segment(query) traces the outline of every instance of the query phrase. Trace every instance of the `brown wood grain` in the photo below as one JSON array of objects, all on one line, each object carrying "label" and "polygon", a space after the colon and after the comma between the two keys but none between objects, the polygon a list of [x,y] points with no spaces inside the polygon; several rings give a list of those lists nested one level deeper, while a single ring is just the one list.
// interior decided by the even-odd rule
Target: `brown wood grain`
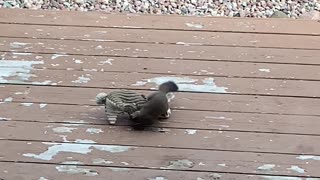
[{"label": "brown wood grain", "polygon": [[[320,83],[316,81],[277,80],[263,79],[239,78],[213,77],[207,76],[200,77],[198,76],[180,76],[182,75],[171,76],[160,74],[129,73],[111,72],[86,72],[76,71],[54,70],[35,70],[29,73],[34,75],[27,80],[23,80],[19,77],[15,77],[9,78],[8,83],[23,84],[27,84],[31,85],[35,83],[40,83],[50,81],[50,83],[44,83],[44,85],[48,85],[52,84],[57,86],[80,87],[112,88],[138,89],[142,90],[155,89],[159,86],[155,83],[147,83],[148,79],[157,81],[157,79],[163,78],[167,79],[170,78],[180,86],[187,84],[205,85],[207,87],[201,87],[190,89],[180,89],[180,91],[205,92],[210,93],[224,93],[258,95],[292,96],[297,97],[313,97],[320,98]],[[211,81],[215,84],[206,84],[205,81]],[[144,82],[147,84],[141,85],[136,83],[139,82]],[[79,78],[85,78],[85,81],[79,81]],[[182,82],[181,82],[172,78],[180,78]],[[197,81],[192,83],[187,82],[191,80]],[[6,70],[6,68],[2,68],[2,70]]]},{"label": "brown wood grain", "polygon": [[[175,98],[172,102],[171,107],[180,109],[213,111],[236,112],[245,112],[266,114],[281,114],[304,115],[319,116],[319,110],[318,110],[320,99],[310,98],[275,97],[243,95],[217,94],[197,93],[184,93],[180,92],[175,94]],[[35,86],[22,86],[7,85],[0,87],[1,88],[0,100],[10,97],[16,102],[28,102],[51,103],[66,104],[89,105],[95,105],[95,96],[100,92],[110,92],[110,89],[86,88],[55,87]],[[148,95],[151,91],[136,91]],[[21,93],[16,92],[28,92],[27,94]]]},{"label": "brown wood grain", "polygon": [[[320,30],[320,26],[317,21],[305,20],[269,19],[241,18],[224,18],[202,17],[170,16],[165,15],[161,16],[157,15],[136,15],[96,13],[82,13],[70,11],[39,11],[15,9],[2,9],[0,15],[1,22],[12,23],[35,24],[67,25],[80,26],[116,27],[129,28],[167,29],[180,30],[207,31],[243,32],[248,33],[267,33],[296,34],[319,35]],[[193,28],[196,26],[201,27],[202,28]],[[191,24],[191,27],[187,25],[186,23]]]},{"label": "brown wood grain", "polygon": [[[118,148],[126,147],[127,151],[121,152],[111,152],[100,150],[94,147],[100,146],[106,149],[112,147],[107,144],[103,145],[68,143],[61,143],[17,141],[0,141],[0,146],[4,146],[8,147],[4,152],[3,161],[42,163],[47,163],[63,164],[72,165],[72,161],[80,163],[81,167],[86,165],[93,166],[104,166],[106,169],[111,167],[128,168],[127,171],[136,170],[135,167],[140,168],[148,168],[158,170],[160,174],[161,169],[168,169],[168,173],[174,170],[178,173],[194,171],[212,173],[216,172],[223,173],[242,174],[279,175],[302,176],[307,176],[320,177],[319,171],[316,170],[320,163],[319,161],[311,160],[307,163],[303,160],[298,159],[299,155],[288,155],[270,154],[256,153],[234,152],[213,151],[163,148],[124,146],[114,146]],[[67,149],[67,146],[82,149],[90,148],[91,152],[86,153],[64,152],[51,151],[53,155],[46,155],[46,151],[49,149]],[[176,161],[179,160],[187,160],[193,164],[188,167],[170,166],[170,161]],[[305,173],[300,173],[288,170],[293,165],[298,166],[306,171]],[[266,164],[273,164],[276,166],[270,171],[257,169]],[[40,157],[25,157],[29,153],[37,155],[44,154]],[[109,164],[103,163],[97,163],[97,159],[101,159],[105,161],[109,161]],[[42,158],[49,158],[47,159],[40,159]]]},{"label": "brown wood grain", "polygon": [[273,63],[296,64],[307,64],[320,65],[319,61],[320,55],[319,50],[284,49],[262,48],[234,47],[195,46],[189,46],[173,44],[155,44],[135,43],[113,42],[82,41],[70,40],[59,40],[37,39],[4,38],[3,38],[0,38],[0,51],[26,52],[31,53],[41,53],[64,54],[100,56],[110,56],[133,57],[161,58],[195,60],[203,60],[243,62],[258,62]]},{"label": "brown wood grain", "polygon": [[[258,133],[246,132],[215,131],[207,130],[197,130],[195,131],[183,129],[155,129],[147,131],[135,131],[128,127],[97,125],[91,125],[71,126],[71,128],[77,128],[70,133],[59,133],[55,132],[55,128],[70,128],[69,124],[66,126],[58,124],[30,122],[5,121],[1,123],[0,137],[3,139],[28,140],[45,141],[64,141],[63,135],[67,135],[67,141],[76,141],[76,139],[83,139],[93,141],[100,144],[117,144],[137,146],[165,147],[170,148],[201,149],[246,152],[276,153],[293,154],[305,154],[320,155],[320,151],[319,144],[320,136],[297,135],[283,134]],[[104,132],[91,134],[86,132],[88,128],[96,128]]]},{"label": "brown wood grain", "polygon": [[[58,54],[25,54],[7,52],[2,54],[3,60],[22,61],[32,61],[36,60],[44,63],[42,64],[36,64],[32,67],[38,69],[63,70],[76,71],[121,72],[157,73],[161,74],[178,75],[206,76],[225,77],[257,78],[278,79],[316,80],[320,80],[320,66],[305,65],[285,64],[252,63],[248,62],[233,62],[211,61],[202,61],[190,60],[186,61],[179,59],[172,60],[168,59],[137,58],[121,57],[114,57],[84,56],[74,55],[62,56]],[[79,60],[83,63],[75,63],[75,60]],[[110,63],[105,61],[110,60]],[[269,70],[271,72],[265,72]]]},{"label": "brown wood grain", "polygon": [[[170,119],[167,121],[163,121],[154,127],[161,127],[199,129],[236,131],[253,132],[285,133],[300,134],[320,135],[319,131],[320,117],[310,116],[278,115],[267,114],[247,113],[217,112],[183,110],[173,110]],[[0,117],[13,121],[32,121],[58,123],[67,123],[94,124],[107,125],[106,117],[103,106],[93,107],[74,105],[50,104],[43,104],[41,108],[39,103],[35,103],[30,106],[25,106],[19,103],[11,103],[5,103],[0,105]],[[130,125],[125,119],[121,119],[116,123],[119,125]]]},{"label": "brown wood grain", "polygon": [[221,46],[260,47],[306,49],[320,49],[320,36],[287,35],[275,34],[264,34],[242,33],[207,32],[191,31],[181,31],[178,33],[174,30],[165,30],[167,31],[152,29],[121,29],[117,28],[81,27],[40,25],[10,24],[0,24],[0,29],[2,29],[1,36],[27,38],[63,39],[69,39],[89,41],[112,41],[129,42],[152,43],[177,44],[183,44],[191,46],[200,46],[204,45]]}]

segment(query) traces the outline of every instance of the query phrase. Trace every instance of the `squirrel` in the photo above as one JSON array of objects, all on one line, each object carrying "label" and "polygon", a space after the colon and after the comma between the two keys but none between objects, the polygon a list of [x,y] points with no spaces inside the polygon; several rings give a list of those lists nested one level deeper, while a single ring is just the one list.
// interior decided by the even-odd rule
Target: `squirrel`
[{"label": "squirrel", "polygon": [[147,102],[142,106],[140,110],[135,112],[131,114],[131,120],[134,122],[133,127],[138,130],[138,129],[142,129],[146,126],[149,126],[155,123],[158,119],[163,118],[169,118],[171,111],[169,107],[169,100],[167,96],[168,93],[173,92],[177,92],[178,88],[177,84],[172,81],[168,81],[166,82],[161,84],[159,87],[158,91],[155,92],[147,96]]}]

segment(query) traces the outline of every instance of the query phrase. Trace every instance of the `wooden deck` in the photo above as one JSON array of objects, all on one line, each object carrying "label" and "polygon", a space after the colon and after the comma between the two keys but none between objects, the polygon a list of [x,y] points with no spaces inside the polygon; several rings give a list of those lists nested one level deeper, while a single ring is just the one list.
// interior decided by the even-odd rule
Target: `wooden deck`
[{"label": "wooden deck", "polygon": [[[315,21],[226,18],[206,18],[171,16],[148,16],[89,13],[0,9],[0,16],[0,150],[0,180],[48,180],[91,179],[116,180],[120,179],[153,180],[211,180],[218,179],[315,180],[320,178],[320,23]],[[122,88],[135,90],[147,94],[157,87],[157,82],[171,78],[177,82],[181,89],[171,104],[173,111],[171,118],[150,130],[141,132],[131,130],[126,121],[114,126],[108,125],[105,119],[104,107],[96,105],[94,99],[98,92],[108,92]]]}]

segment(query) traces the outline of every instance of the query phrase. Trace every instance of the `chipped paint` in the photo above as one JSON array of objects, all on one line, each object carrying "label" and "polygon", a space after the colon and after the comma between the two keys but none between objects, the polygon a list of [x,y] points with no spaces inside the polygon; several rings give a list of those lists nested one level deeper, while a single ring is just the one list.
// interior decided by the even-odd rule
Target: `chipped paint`
[{"label": "chipped paint", "polygon": [[125,168],[120,168],[112,167],[108,167],[108,169],[110,169],[114,172],[126,172],[130,170],[131,169]]},{"label": "chipped paint", "polygon": [[101,158],[96,158],[98,159],[94,159],[92,160],[93,164],[100,164],[98,165],[107,164],[113,164],[113,161],[109,161]]},{"label": "chipped paint", "polygon": [[43,64],[43,61],[26,61],[8,60],[1,60],[0,63],[0,83],[19,83],[27,81],[30,77],[34,77],[36,75],[31,74],[32,66],[38,64]]},{"label": "chipped paint", "polygon": [[71,82],[76,83],[88,83],[91,79],[88,77],[84,77],[83,75],[79,77],[78,78],[78,79]]},{"label": "chipped paint", "polygon": [[263,178],[269,180],[303,180],[301,178],[295,177],[281,176],[260,176]]},{"label": "chipped paint", "polygon": [[52,130],[57,133],[72,133],[74,129],[75,130],[78,128],[64,127],[55,127],[57,128],[53,128]]},{"label": "chipped paint", "polygon": [[293,167],[292,165],[289,169],[288,167],[287,169],[301,174],[306,172],[305,171],[305,170],[301,168],[298,166],[293,165]]},{"label": "chipped paint", "polygon": [[257,168],[257,170],[265,171],[269,171],[274,170],[272,169],[276,166],[273,164],[265,164]]},{"label": "chipped paint", "polygon": [[80,60],[75,60],[73,61],[77,64],[82,64],[84,62]]},{"label": "chipped paint", "polygon": [[259,69],[260,72],[270,72],[270,69]]},{"label": "chipped paint", "polygon": [[[179,77],[169,76],[165,77],[157,77],[149,79],[144,79],[133,84],[131,85],[133,86],[144,85],[148,83],[154,83],[157,85],[159,85],[165,82],[169,81],[173,81],[178,85],[179,89],[179,91],[183,91],[202,92],[209,92],[226,93],[227,87],[218,87],[215,83],[213,78],[198,79],[194,79],[187,77]],[[152,88],[150,89],[154,89],[156,88]],[[146,83],[141,83],[144,82]]]},{"label": "chipped paint", "polygon": [[320,161],[320,156],[305,155],[301,155],[295,158],[298,158],[296,159],[305,160],[315,160]]},{"label": "chipped paint", "polygon": [[218,166],[225,167],[226,167],[226,164],[218,164]]},{"label": "chipped paint", "polygon": [[221,116],[217,117],[211,116],[207,116],[204,118],[208,119],[212,119],[223,120],[234,120],[232,118],[228,118]]},{"label": "chipped paint", "polygon": [[166,178],[161,176],[157,176],[157,177],[148,178],[148,180],[169,180]]},{"label": "chipped paint", "polygon": [[100,130],[102,129],[96,128],[89,128],[85,131],[88,133],[93,134],[98,134],[103,132],[105,131]]},{"label": "chipped paint", "polygon": [[40,109],[45,108],[47,105],[48,104],[42,103],[40,104],[39,105]]},{"label": "chipped paint", "polygon": [[32,53],[28,53],[16,52],[11,53],[14,55],[19,55],[23,56],[32,55]]},{"label": "chipped paint", "polygon": [[68,56],[70,55],[58,54],[53,54],[51,57],[52,61],[53,60],[60,57]]},{"label": "chipped paint", "polygon": [[[47,85],[51,83],[53,81],[47,80],[46,80],[42,82],[32,82],[33,85]],[[52,85],[56,84],[54,83],[50,84]]]},{"label": "chipped paint", "polygon": [[24,106],[29,107],[33,105],[33,103],[19,103]]},{"label": "chipped paint", "polygon": [[108,59],[104,61],[101,61],[97,64],[99,65],[103,65],[107,64],[112,65],[112,61],[114,61],[114,59],[108,58]]},{"label": "chipped paint", "polygon": [[0,116],[0,121],[6,121],[11,120],[11,118],[1,117]]},{"label": "chipped paint", "polygon": [[185,23],[186,26],[192,28],[200,29],[204,27],[203,25],[199,24],[189,23]]},{"label": "chipped paint", "polygon": [[74,165],[85,164],[83,162],[77,161],[66,161],[61,164]]},{"label": "chipped paint", "polygon": [[44,177],[41,177],[37,180],[50,180]]},{"label": "chipped paint", "polygon": [[5,98],[4,101],[5,102],[12,102],[13,100],[13,98],[11,97],[7,97],[9,98]]},{"label": "chipped paint", "polygon": [[188,129],[184,131],[186,132],[184,133],[191,135],[192,135],[196,134],[197,130]]},{"label": "chipped paint", "polygon": [[45,152],[39,154],[27,153],[23,154],[23,156],[28,157],[44,160],[48,161],[51,160],[60,153],[62,152],[66,152],[82,154],[87,154],[91,152],[94,149],[111,153],[118,153],[125,152],[135,147],[122,146],[110,145],[99,145],[89,144],[87,143],[92,143],[92,141],[84,140],[76,140],[75,142],[79,143],[83,143],[84,144],[64,143],[47,143],[45,142],[42,144],[51,145]]},{"label": "chipped paint", "polygon": [[191,161],[187,159],[183,159],[179,160],[174,160],[169,162],[169,166],[168,166],[165,168],[171,169],[175,169],[188,168],[192,168],[194,165],[195,164]]},{"label": "chipped paint", "polygon": [[12,42],[11,44],[10,42],[10,47],[13,48],[22,48],[27,45],[31,43],[14,42]]},{"label": "chipped paint", "polygon": [[61,166],[56,166],[56,168],[59,172],[63,172],[69,174],[80,174],[88,176],[97,176],[98,174],[98,172],[94,171],[93,170],[80,167],[72,165],[59,165]]}]

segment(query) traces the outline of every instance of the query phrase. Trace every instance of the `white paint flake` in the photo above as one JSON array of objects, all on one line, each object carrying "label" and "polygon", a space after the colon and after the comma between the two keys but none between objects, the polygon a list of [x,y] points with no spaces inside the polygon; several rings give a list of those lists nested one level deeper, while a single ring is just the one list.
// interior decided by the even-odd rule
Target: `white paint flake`
[{"label": "white paint flake", "polygon": [[33,105],[33,103],[19,103],[24,106],[29,107]]},{"label": "white paint flake", "polygon": [[200,29],[204,27],[204,26],[200,24],[186,23],[185,24],[186,26],[192,28]]},{"label": "white paint flake", "polygon": [[134,84],[131,85],[134,86],[143,86],[147,84],[147,82],[143,81],[138,81]]},{"label": "white paint flake", "polygon": [[11,118],[1,117],[0,116],[0,121],[6,121],[11,120]]},{"label": "white paint flake", "polygon": [[70,55],[59,54],[56,54],[52,55],[51,59],[53,60],[60,57],[68,56]]},{"label": "white paint flake", "polygon": [[226,164],[218,164],[218,166],[225,167],[226,167]]},{"label": "white paint flake", "polygon": [[[47,85],[51,83],[53,81],[47,80],[46,80],[42,82],[32,82],[32,84],[37,85]],[[54,83],[50,84],[52,85],[56,84]]]},{"label": "white paint flake", "polygon": [[53,128],[52,130],[57,133],[72,133],[74,129],[75,130],[78,128],[64,127],[55,127],[57,128]]},{"label": "white paint flake", "polygon": [[112,162],[114,161],[110,161],[100,158],[95,159],[91,160],[93,161],[93,164],[97,164],[101,165],[104,164],[105,165],[114,163]]},{"label": "white paint flake", "polygon": [[84,77],[83,75],[79,77],[78,78],[78,79],[71,82],[76,83],[88,83],[91,79],[88,77]]},{"label": "white paint flake", "polygon": [[259,170],[266,171],[270,171],[276,166],[273,164],[265,164],[257,168]]},{"label": "white paint flake", "polygon": [[56,166],[56,168],[59,172],[63,172],[69,174],[82,174],[88,176],[97,176],[98,174],[98,172],[94,171],[93,170],[80,167],[72,165],[59,165],[61,166]]},{"label": "white paint flake", "polygon": [[197,130],[188,129],[184,131],[186,132],[184,133],[191,135],[192,135],[196,134]]},{"label": "white paint flake", "polygon": [[4,101],[5,102],[12,102],[13,100],[13,98],[11,97],[7,97],[9,98],[5,98]]},{"label": "white paint flake", "polygon": [[96,128],[89,128],[85,131],[88,133],[93,134],[98,134],[103,132],[105,131],[100,130],[102,129]]},{"label": "white paint flake", "polygon": [[112,65],[112,61],[115,59],[108,58],[108,59],[104,61],[101,61],[97,64],[99,65],[103,65],[107,64]]},{"label": "white paint flake", "polygon": [[301,178],[295,177],[281,176],[260,176],[263,178],[269,180],[303,180]]},{"label": "white paint flake", "polygon": [[270,72],[270,69],[259,69],[260,72]]},{"label": "white paint flake", "polygon": [[10,47],[13,48],[22,48],[27,45],[31,43],[14,42],[12,43],[10,43]]},{"label": "white paint flake", "polygon": [[148,178],[148,180],[169,180],[166,178],[161,176],[157,176],[157,177]]},{"label": "white paint flake", "polygon": [[80,60],[75,60],[74,62],[78,64],[82,64],[84,62]]},{"label": "white paint flake", "polygon": [[114,172],[126,172],[131,170],[127,168],[120,168],[112,167],[108,167],[108,169],[110,169]]},{"label": "white paint flake", "polygon": [[37,180],[50,180],[44,177],[41,177]]},{"label": "white paint flake", "polygon": [[298,159],[303,160],[315,160],[320,161],[320,156],[305,155],[300,155],[299,157],[295,157]]},{"label": "white paint flake", "polygon": [[208,116],[204,117],[207,119],[211,119],[224,120],[234,120],[231,118],[227,118],[223,116],[216,117],[214,116]]},{"label": "white paint flake", "polygon": [[292,167],[288,168],[287,169],[301,174],[306,172],[305,171],[305,170],[297,166],[293,166],[295,165],[291,166]]},{"label": "white paint flake", "polygon": [[47,104],[42,103],[40,104],[39,105],[40,109],[41,109],[47,106]]},{"label": "white paint flake", "polygon": [[23,56],[32,55],[32,53],[26,53],[16,52],[11,53],[14,55],[20,56],[18,55]]},{"label": "white paint flake", "polygon": [[[87,154],[91,152],[94,149],[111,153],[119,153],[128,151],[129,149],[134,147],[123,146],[109,145],[101,145],[87,144],[93,142],[83,141],[82,142],[83,144],[67,143],[42,143],[48,145],[52,145],[44,152],[39,154],[27,153],[23,154],[23,156],[28,157],[44,160],[48,161],[51,160],[60,153],[63,152],[68,152],[82,154]],[[76,141],[77,143],[81,142],[80,140]]]}]

